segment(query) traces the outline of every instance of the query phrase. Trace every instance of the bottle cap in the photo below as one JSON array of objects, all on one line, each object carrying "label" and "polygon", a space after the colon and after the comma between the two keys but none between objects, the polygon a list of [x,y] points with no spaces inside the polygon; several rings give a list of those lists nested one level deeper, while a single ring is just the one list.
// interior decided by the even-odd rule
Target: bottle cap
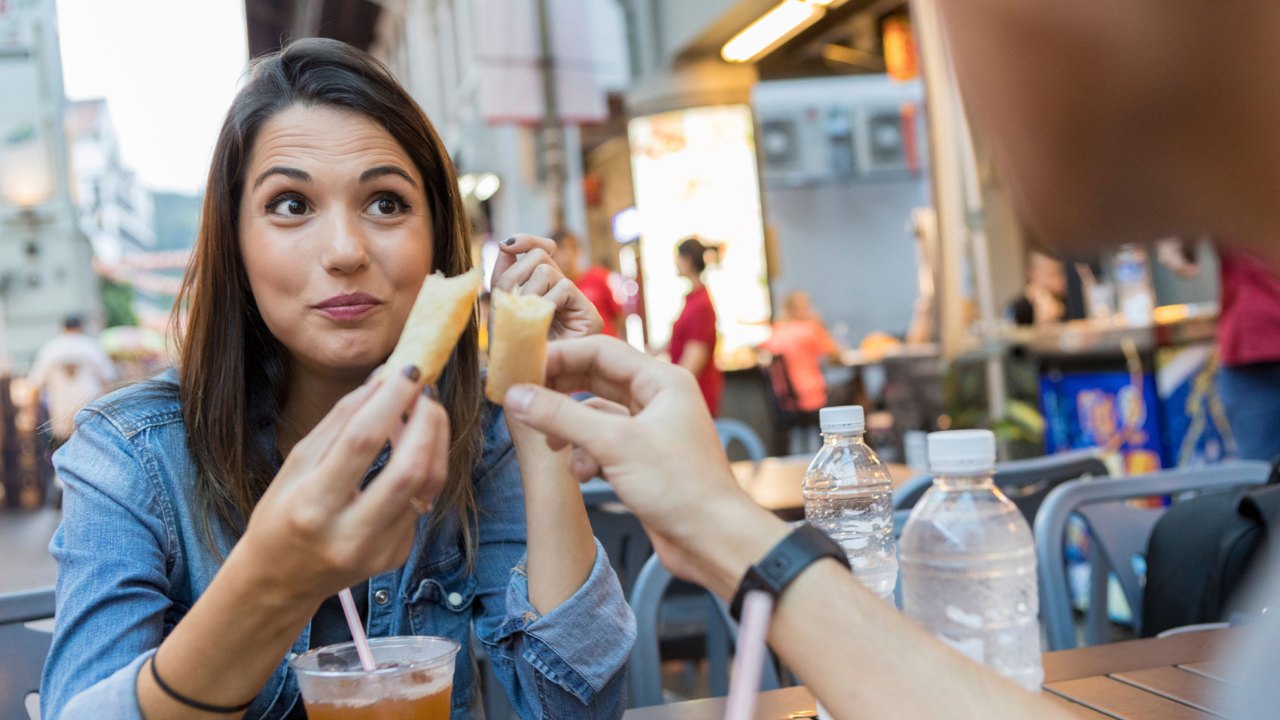
[{"label": "bottle cap", "polygon": [[835,433],[859,433],[864,432],[865,428],[864,412],[862,406],[850,405],[848,406],[836,406],[822,408],[819,413],[820,428],[822,433],[826,434]]},{"label": "bottle cap", "polygon": [[930,470],[935,476],[941,474],[955,475],[989,473],[994,469],[996,454],[995,434],[988,430],[958,430],[929,433],[927,440]]}]

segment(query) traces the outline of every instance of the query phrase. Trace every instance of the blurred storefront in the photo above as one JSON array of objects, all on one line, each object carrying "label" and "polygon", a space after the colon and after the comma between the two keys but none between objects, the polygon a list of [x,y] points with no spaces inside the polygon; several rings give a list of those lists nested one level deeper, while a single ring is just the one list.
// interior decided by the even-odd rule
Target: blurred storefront
[{"label": "blurred storefront", "polygon": [[274,48],[282,36],[331,35],[371,50],[389,64],[432,118],[458,164],[480,245],[515,232],[543,233],[561,225],[585,237],[585,260],[614,271],[627,340],[637,347],[662,347],[687,287],[675,270],[674,244],[692,235],[715,248],[705,279],[718,312],[718,364],[728,374],[723,414],[747,421],[768,438],[781,425],[800,423],[802,434],[817,433],[792,411],[757,348],[768,336],[786,294],[803,290],[844,351],[826,367],[830,402],[865,402],[887,453],[900,459],[912,432],[964,426],[994,427],[1008,456],[1086,445],[1116,450],[1117,466],[1133,469],[1214,460],[1231,452],[1210,379],[1216,288],[1177,281],[1145,259],[1146,290],[1127,284],[1128,256],[1065,258],[1067,325],[1016,329],[1006,316],[1006,304],[1025,293],[1027,248],[1037,245],[1016,222],[1009,195],[978,137],[970,133],[932,0],[481,0],[272,0],[246,3],[251,52]]},{"label": "blurred storefront", "polygon": [[69,161],[64,121],[66,109],[63,90],[54,0],[17,0],[0,4],[0,97],[21,100],[0,102],[0,374],[24,371],[41,345],[59,332],[65,315],[85,315],[92,324],[98,314],[97,284],[91,270],[91,247],[77,226],[69,179]]}]

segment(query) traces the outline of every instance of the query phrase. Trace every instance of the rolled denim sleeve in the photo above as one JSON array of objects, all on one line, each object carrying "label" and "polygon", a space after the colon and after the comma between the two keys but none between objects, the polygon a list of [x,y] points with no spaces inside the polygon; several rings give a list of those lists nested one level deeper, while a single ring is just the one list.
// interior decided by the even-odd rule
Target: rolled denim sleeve
[{"label": "rolled denim sleeve", "polygon": [[52,720],[82,718],[141,718],[135,687],[138,669],[163,638],[165,614],[169,609],[166,547],[170,537],[163,520],[165,510],[128,438],[104,417],[92,414],[83,419],[70,441],[55,455],[55,467],[65,487],[62,522],[49,547],[59,567],[56,589],[55,628],[41,683],[41,716]]},{"label": "rolled denim sleeve", "polygon": [[524,501],[518,466],[499,410],[486,435],[486,471],[477,484],[479,515],[477,564],[479,612],[476,622],[477,633],[486,647],[498,678],[522,718],[618,718],[625,709],[625,666],[635,639],[635,619],[603,549],[597,541],[595,560],[587,579],[570,598],[545,615],[536,612],[528,597],[526,569]]},{"label": "rolled denim sleeve", "polygon": [[540,616],[528,598],[527,578],[522,562],[514,569],[507,594],[507,614],[499,628],[498,640],[523,636],[521,659],[544,678],[572,695],[585,706],[604,690],[625,664],[635,640],[635,619],[604,551],[597,541],[595,561],[588,579],[573,595],[550,613]]}]

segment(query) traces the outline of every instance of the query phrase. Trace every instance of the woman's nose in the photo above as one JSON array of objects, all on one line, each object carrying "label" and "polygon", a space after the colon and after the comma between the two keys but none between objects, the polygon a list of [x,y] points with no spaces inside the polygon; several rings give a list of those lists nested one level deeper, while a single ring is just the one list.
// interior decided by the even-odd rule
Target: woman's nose
[{"label": "woman's nose", "polygon": [[344,213],[333,218],[329,224],[330,236],[326,243],[323,261],[326,268],[329,272],[340,274],[350,274],[366,268],[370,260],[367,250],[367,239],[358,220],[349,217]]}]

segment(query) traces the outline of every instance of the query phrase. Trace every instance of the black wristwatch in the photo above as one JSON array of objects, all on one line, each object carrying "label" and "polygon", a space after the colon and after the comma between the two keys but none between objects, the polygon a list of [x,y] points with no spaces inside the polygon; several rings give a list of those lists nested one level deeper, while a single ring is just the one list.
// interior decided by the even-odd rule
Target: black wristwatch
[{"label": "black wristwatch", "polygon": [[731,602],[730,612],[735,621],[739,620],[744,598],[749,591],[759,590],[769,593],[776,601],[787,587],[807,568],[818,560],[828,557],[836,560],[847,569],[851,567],[843,548],[822,531],[806,523],[798,527],[776,545],[756,564],[749,567]]}]

